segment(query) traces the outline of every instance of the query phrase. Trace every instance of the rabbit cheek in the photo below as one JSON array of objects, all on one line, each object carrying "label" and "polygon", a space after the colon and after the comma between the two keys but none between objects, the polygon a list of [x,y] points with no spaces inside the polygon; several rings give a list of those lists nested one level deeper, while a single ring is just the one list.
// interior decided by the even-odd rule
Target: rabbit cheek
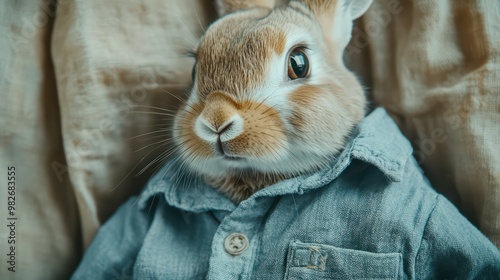
[{"label": "rabbit cheek", "polygon": [[247,153],[255,157],[276,156],[286,145],[286,136],[284,130],[284,125],[277,110],[264,104],[252,104],[249,109],[244,113],[246,122],[245,134],[247,137],[248,144]]},{"label": "rabbit cheek", "polygon": [[328,85],[328,91],[325,87],[313,86],[302,86],[291,94],[292,112],[289,122],[295,129],[295,136],[301,141],[307,143],[310,150],[323,151],[328,154],[342,147],[344,138],[349,132],[352,122],[335,93],[343,90],[332,85]]},{"label": "rabbit cheek", "polygon": [[285,147],[286,139],[284,131],[284,126],[279,116],[279,112],[272,108],[264,104],[258,104],[250,102],[243,106],[242,110],[240,110],[240,114],[244,120],[244,130],[242,134],[235,138],[225,143],[227,149],[231,154],[247,157],[259,158],[266,157],[276,157],[279,152]]},{"label": "rabbit cheek", "polygon": [[176,121],[176,130],[178,131],[176,136],[176,140],[178,143],[182,152],[194,156],[211,157],[213,154],[212,147],[207,143],[200,138],[194,131],[194,126],[196,118],[201,112],[202,106],[197,104],[191,106],[192,110],[180,112]]},{"label": "rabbit cheek", "polygon": [[321,88],[313,86],[303,86],[291,93],[292,112],[291,116],[288,121],[298,132],[306,132],[309,125],[311,125],[310,119],[318,118],[318,116],[311,116],[311,112],[316,105],[316,101],[321,91]]}]

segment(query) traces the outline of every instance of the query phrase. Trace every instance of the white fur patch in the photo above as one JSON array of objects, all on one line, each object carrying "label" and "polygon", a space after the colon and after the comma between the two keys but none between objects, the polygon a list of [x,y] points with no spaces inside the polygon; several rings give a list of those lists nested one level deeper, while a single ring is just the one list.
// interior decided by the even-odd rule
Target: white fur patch
[{"label": "white fur patch", "polygon": [[[196,134],[202,139],[210,143],[214,143],[217,142],[220,133],[220,141],[225,142],[235,138],[242,134],[244,130],[244,122],[241,116],[237,115],[234,115],[218,128],[213,127],[213,125],[207,122],[201,115],[196,119],[194,129]],[[222,130],[222,133],[219,132]]]}]

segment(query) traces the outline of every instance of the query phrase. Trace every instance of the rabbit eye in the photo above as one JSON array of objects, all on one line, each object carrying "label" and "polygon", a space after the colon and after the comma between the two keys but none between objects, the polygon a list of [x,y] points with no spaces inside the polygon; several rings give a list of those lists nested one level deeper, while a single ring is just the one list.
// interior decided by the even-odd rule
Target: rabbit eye
[{"label": "rabbit eye", "polygon": [[288,69],[288,75],[291,80],[293,80],[301,78],[306,78],[309,73],[309,62],[307,57],[303,49],[301,48],[296,48],[291,52],[289,56]]}]

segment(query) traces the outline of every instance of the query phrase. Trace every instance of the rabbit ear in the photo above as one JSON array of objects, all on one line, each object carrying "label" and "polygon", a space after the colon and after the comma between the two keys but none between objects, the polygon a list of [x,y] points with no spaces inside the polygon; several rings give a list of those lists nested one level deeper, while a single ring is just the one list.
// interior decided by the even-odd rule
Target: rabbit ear
[{"label": "rabbit ear", "polygon": [[330,40],[335,46],[343,51],[351,39],[351,35],[353,23],[354,20],[364,14],[368,9],[373,1],[374,0],[295,0],[303,3],[314,13],[323,29],[325,34],[326,38]]},{"label": "rabbit ear", "polygon": [[261,7],[270,9],[274,8],[276,0],[216,0],[216,5],[219,16],[222,16],[228,13],[238,10],[252,8],[257,7]]},{"label": "rabbit ear", "polygon": [[354,20],[358,18],[364,14],[372,4],[373,0],[357,0],[353,1],[346,1],[344,2],[348,2],[349,7],[348,10],[349,10],[351,15],[351,19]]}]

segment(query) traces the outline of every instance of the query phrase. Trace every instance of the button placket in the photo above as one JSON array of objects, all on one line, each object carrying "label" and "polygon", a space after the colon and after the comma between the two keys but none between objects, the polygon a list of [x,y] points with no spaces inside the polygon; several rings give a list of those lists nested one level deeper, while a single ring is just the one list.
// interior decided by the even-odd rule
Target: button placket
[{"label": "button placket", "polygon": [[227,236],[224,241],[224,247],[227,253],[228,253],[235,256],[241,254],[247,249],[249,245],[249,241],[246,235],[236,232]]},{"label": "button placket", "polygon": [[[207,279],[252,279],[253,270],[251,271],[257,257],[256,252],[259,243],[258,232],[263,218],[273,203],[274,199],[264,200],[263,198],[261,203],[256,204],[254,200],[250,199],[241,203],[234,211],[227,214],[222,221],[214,236],[212,244],[212,254],[210,260],[210,265]],[[240,238],[231,238],[236,235]],[[232,243],[233,247],[230,247]]]}]

